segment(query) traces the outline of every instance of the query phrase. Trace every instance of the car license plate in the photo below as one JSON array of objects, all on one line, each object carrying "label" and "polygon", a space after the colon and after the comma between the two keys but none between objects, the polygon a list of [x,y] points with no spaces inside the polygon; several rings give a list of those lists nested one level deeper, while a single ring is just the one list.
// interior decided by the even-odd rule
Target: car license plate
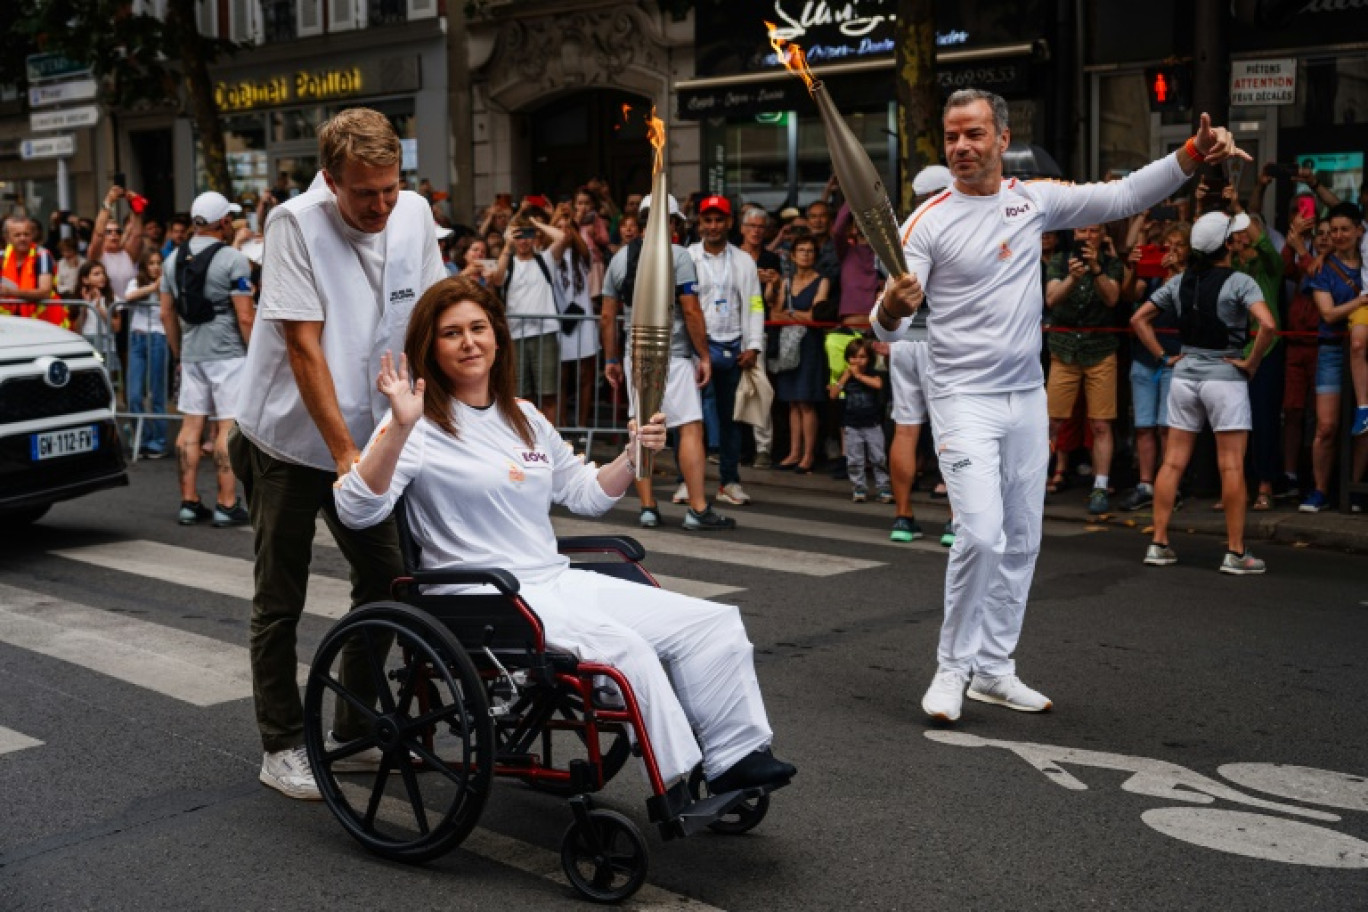
[{"label": "car license plate", "polygon": [[33,461],[37,461],[96,451],[99,445],[99,425],[87,426],[34,434],[31,439],[31,456]]}]

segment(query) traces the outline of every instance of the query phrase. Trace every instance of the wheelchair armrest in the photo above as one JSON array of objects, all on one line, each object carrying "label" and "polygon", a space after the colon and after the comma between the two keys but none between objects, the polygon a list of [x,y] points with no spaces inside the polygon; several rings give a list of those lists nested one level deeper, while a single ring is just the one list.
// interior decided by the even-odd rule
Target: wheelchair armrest
[{"label": "wheelchair armrest", "polygon": [[420,570],[408,574],[408,579],[418,585],[459,585],[478,584],[492,585],[505,595],[514,595],[519,592],[520,586],[518,579],[508,571],[498,568],[469,568],[464,569]]},{"label": "wheelchair armrest", "polygon": [[558,549],[561,553],[610,552],[619,554],[626,560],[638,562],[645,558],[646,553],[642,545],[633,538],[626,536],[576,536],[557,538]]}]

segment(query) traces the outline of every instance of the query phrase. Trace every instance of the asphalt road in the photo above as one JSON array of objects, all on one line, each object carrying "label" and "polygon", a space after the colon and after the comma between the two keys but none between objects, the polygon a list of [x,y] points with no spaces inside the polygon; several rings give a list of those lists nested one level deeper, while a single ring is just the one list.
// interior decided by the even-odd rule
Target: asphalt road
[{"label": "asphalt road", "polygon": [[[767,820],[748,836],[700,835],[663,844],[647,824],[642,779],[628,770],[603,793],[600,804],[625,812],[647,831],[653,859],[648,883],[634,909],[1363,909],[1368,893],[1368,738],[1365,711],[1368,599],[1361,557],[1264,545],[1268,576],[1236,579],[1216,573],[1222,546],[1215,538],[1175,535],[1179,566],[1143,568],[1140,530],[1049,523],[1018,658],[1021,677],[1055,699],[1054,712],[1030,716],[971,702],[953,729],[928,725],[918,701],[933,672],[945,553],[931,542],[898,547],[885,539],[890,508],[756,487],[761,504],[737,511],[739,531],[700,537],[678,529],[682,508],[665,509],[670,525],[646,536],[649,567],[675,585],[742,606],[780,753],[800,767],[794,785],[776,794]],[[557,877],[559,837],[571,819],[564,802],[509,783],[498,784],[473,837],[454,853],[419,868],[386,863],[356,846],[322,804],[289,801],[255,782],[260,759],[245,659],[252,536],[242,530],[176,526],[173,465],[139,462],[130,487],[59,506],[35,528],[6,535],[0,545],[0,784],[6,807],[0,834],[0,909],[586,909]],[[313,570],[320,605],[345,589],[346,566],[335,548],[318,543]],[[303,662],[332,622],[310,613],[301,623]],[[626,508],[610,513],[605,526],[630,532],[636,515]],[[558,521],[565,531],[582,532],[583,520]]]}]

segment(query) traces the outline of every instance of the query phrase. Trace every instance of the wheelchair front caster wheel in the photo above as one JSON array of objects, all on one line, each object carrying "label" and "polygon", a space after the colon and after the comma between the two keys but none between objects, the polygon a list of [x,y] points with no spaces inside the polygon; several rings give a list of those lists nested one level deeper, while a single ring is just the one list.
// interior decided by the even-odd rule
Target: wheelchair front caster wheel
[{"label": "wheelchair front caster wheel", "polygon": [[563,869],[571,884],[580,895],[593,902],[616,903],[631,897],[645,882],[649,865],[648,850],[643,836],[634,823],[622,814],[608,810],[590,810],[583,819],[579,815],[566,831],[561,844],[561,858]]},{"label": "wheelchair front caster wheel", "polygon": [[[767,793],[755,799],[742,802],[708,825],[709,829],[721,834],[736,835],[746,833],[761,823],[767,814],[770,801]],[[696,766],[688,780],[688,787],[691,797],[696,802],[711,796],[701,766]]]}]

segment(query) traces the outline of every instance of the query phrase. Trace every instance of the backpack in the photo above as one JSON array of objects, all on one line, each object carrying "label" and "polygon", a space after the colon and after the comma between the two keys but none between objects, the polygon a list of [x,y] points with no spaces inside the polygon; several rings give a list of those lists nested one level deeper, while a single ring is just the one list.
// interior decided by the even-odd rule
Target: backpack
[{"label": "backpack", "polygon": [[[585,311],[577,304],[573,302],[564,303],[562,290],[553,279],[549,268],[541,254],[537,253],[532,258],[536,263],[552,291],[554,303],[558,313],[574,315],[582,315]],[[518,261],[517,257],[512,257],[509,262],[502,291],[503,298],[506,303],[511,285],[514,269]],[[560,320],[561,332],[566,335],[572,335],[578,327],[580,321],[572,320]]]},{"label": "backpack", "polygon": [[211,322],[219,311],[218,305],[205,295],[207,273],[214,257],[220,249],[228,245],[221,242],[216,242],[198,253],[192,253],[189,240],[178,249],[175,275],[178,294],[175,300],[176,310],[180,318],[190,325],[198,325]]},{"label": "backpack", "polygon": [[1180,311],[1179,318],[1179,335],[1183,344],[1189,347],[1217,351],[1243,348],[1247,340],[1247,327],[1229,327],[1219,317],[1218,300],[1222,288],[1234,271],[1227,267],[1214,267],[1203,271],[1188,270],[1182,277],[1179,288]]}]

